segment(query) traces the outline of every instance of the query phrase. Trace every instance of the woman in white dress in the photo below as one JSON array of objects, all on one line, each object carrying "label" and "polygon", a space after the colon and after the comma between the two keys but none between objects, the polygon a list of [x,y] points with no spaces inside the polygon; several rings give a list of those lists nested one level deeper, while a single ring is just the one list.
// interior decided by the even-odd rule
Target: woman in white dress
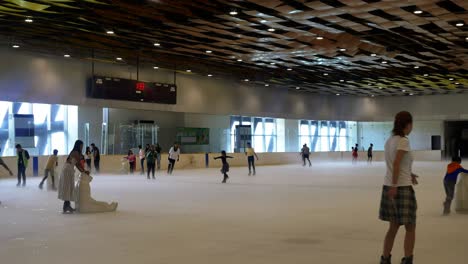
[{"label": "woman in white dress", "polygon": [[81,173],[86,172],[81,162],[80,161],[82,158],[83,143],[81,140],[77,140],[74,145],[73,149],[70,153],[64,165],[59,179],[58,192],[58,198],[64,201],[63,208],[63,213],[72,213],[76,210],[71,207],[70,201],[74,200],[74,190],[75,182],[74,178],[75,172],[75,166]]}]

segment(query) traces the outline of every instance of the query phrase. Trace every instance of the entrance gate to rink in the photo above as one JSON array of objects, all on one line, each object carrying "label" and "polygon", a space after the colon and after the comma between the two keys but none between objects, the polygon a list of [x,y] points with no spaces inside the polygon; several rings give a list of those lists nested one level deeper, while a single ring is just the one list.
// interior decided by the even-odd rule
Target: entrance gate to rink
[{"label": "entrance gate to rink", "polygon": [[252,129],[251,125],[236,125],[235,130],[235,140],[234,144],[235,148],[234,147],[234,152],[239,153],[245,152],[246,147],[248,142],[252,143]]},{"label": "entrance gate to rink", "polygon": [[137,121],[133,124],[112,124],[108,127],[103,125],[101,132],[101,141],[103,144],[103,150],[107,150],[105,154],[127,154],[128,150],[132,150],[134,154],[138,154],[138,145],[141,145],[144,149],[147,144],[154,144],[158,143],[158,133],[159,127],[152,121]]}]

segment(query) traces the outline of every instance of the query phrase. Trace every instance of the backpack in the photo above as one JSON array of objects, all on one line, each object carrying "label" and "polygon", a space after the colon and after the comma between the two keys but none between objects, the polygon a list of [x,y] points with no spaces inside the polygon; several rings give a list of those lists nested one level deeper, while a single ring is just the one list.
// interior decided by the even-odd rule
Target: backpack
[{"label": "backpack", "polygon": [[26,159],[29,160],[30,158],[30,156],[27,150],[24,150]]}]

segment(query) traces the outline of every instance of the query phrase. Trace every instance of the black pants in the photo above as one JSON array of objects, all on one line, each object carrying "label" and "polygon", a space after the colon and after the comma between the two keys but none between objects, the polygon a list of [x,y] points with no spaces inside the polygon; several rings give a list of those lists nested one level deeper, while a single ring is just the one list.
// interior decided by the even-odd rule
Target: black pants
[{"label": "black pants", "polygon": [[251,174],[253,168],[253,173],[255,176],[256,172],[255,165],[255,161],[254,156],[248,156],[248,160],[249,174]]},{"label": "black pants", "polygon": [[168,170],[168,174],[172,174],[175,164],[176,160],[174,159],[168,159],[169,161]]},{"label": "black pants", "polygon": [[21,177],[23,180],[23,185],[27,184],[26,183],[26,167],[23,165],[18,165],[18,184],[21,184]]},{"label": "black pants", "polygon": [[54,169],[50,170],[49,169],[45,169],[45,175],[40,184],[42,187],[42,185],[48,177],[50,172],[51,176],[52,184],[52,188],[55,188],[55,176],[54,178],[55,174]]},{"label": "black pants", "polygon": [[144,158],[140,160],[141,168],[141,174],[144,174],[145,173],[144,166],[145,158]]},{"label": "black pants", "polygon": [[91,159],[86,159],[86,163],[88,167],[89,170],[91,170]]},{"label": "black pants", "polygon": [[454,197],[456,182],[457,181],[448,181],[444,180],[444,186],[446,194],[446,199],[444,203],[444,212],[445,214],[450,213],[451,204]]},{"label": "black pants", "polygon": [[309,154],[303,154],[303,166],[307,165],[306,164],[306,160],[308,160],[309,166],[311,166],[311,162],[309,156]]},{"label": "black pants", "polygon": [[135,173],[134,172],[135,166],[136,165],[135,162],[129,162],[129,169],[131,174]]},{"label": "black pants", "polygon": [[152,177],[155,178],[155,163],[147,163],[147,178],[150,179],[150,172],[152,173]]},{"label": "black pants", "polygon": [[95,169],[98,174],[100,170],[100,159],[95,159],[94,162]]}]

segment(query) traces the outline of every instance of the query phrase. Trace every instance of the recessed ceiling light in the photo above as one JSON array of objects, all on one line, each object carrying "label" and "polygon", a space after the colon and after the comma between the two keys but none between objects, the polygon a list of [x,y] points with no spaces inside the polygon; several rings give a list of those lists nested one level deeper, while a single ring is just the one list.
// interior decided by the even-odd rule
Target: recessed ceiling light
[{"label": "recessed ceiling light", "polygon": [[337,92],[336,96],[340,96],[339,92],[338,94]]},{"label": "recessed ceiling light", "polygon": [[249,82],[249,79],[244,79],[245,82]]},{"label": "recessed ceiling light", "polygon": [[206,75],[209,77],[210,77],[214,76],[211,74]]},{"label": "recessed ceiling light", "polygon": [[384,89],[382,87],[378,87],[380,89]]},{"label": "recessed ceiling light", "polygon": [[413,93],[408,94],[411,96],[413,96]]},{"label": "recessed ceiling light", "polygon": [[375,97],[375,95],[371,95],[371,97]]},{"label": "recessed ceiling light", "polygon": [[25,21],[25,22],[30,23],[34,22],[32,21],[34,20],[30,18],[26,18]]},{"label": "recessed ceiling light", "polygon": [[158,66],[154,66],[153,69],[159,69],[159,67]]},{"label": "recessed ceiling light", "polygon": [[328,76],[328,73],[323,73],[324,76]]},{"label": "recessed ceiling light", "polygon": [[424,74],[425,77],[429,76],[429,74]]},{"label": "recessed ceiling light", "polygon": [[462,22],[456,24],[457,27],[461,27],[464,26],[464,23],[460,23]]},{"label": "recessed ceiling light", "polygon": [[323,40],[323,37],[319,36],[315,38],[318,40]]},{"label": "recessed ceiling light", "polygon": [[269,28],[268,31],[270,32],[274,32],[276,30],[273,28]]},{"label": "recessed ceiling light", "polygon": [[119,61],[123,59],[121,57],[117,57],[116,60],[120,60]]},{"label": "recessed ceiling light", "polygon": [[300,88],[301,87],[296,87],[296,90],[299,90]]},{"label": "recessed ceiling light", "polygon": [[387,64],[387,61],[382,61],[383,64]]},{"label": "recessed ceiling light", "polygon": [[236,11],[232,11],[228,14],[232,15],[236,15],[239,13]]},{"label": "recessed ceiling light", "polygon": [[64,57],[69,58],[71,56],[69,54],[65,54]]},{"label": "recessed ceiling light", "polygon": [[266,23],[268,21],[266,20],[261,20],[260,23]]},{"label": "recessed ceiling light", "polygon": [[374,57],[378,55],[374,53],[370,55],[370,56]]},{"label": "recessed ceiling light", "polygon": [[17,45],[12,45],[13,48],[19,48],[21,46]]},{"label": "recessed ceiling light", "polygon": [[275,65],[275,63],[273,62],[271,62],[270,65]]},{"label": "recessed ceiling light", "polygon": [[372,83],[368,83],[369,86],[372,86]]},{"label": "recessed ceiling light", "polygon": [[417,14],[421,14],[424,12],[421,10],[416,10],[412,13]]},{"label": "recessed ceiling light", "polygon": [[340,48],[342,49],[338,49],[342,52],[346,51],[346,49],[344,48]]},{"label": "recessed ceiling light", "polygon": [[154,46],[158,46],[158,47],[162,45],[159,43],[154,43]]},{"label": "recessed ceiling light", "polygon": [[418,66],[414,66],[415,69],[418,69],[420,67]]},{"label": "recessed ceiling light", "polygon": [[270,84],[265,84],[266,87],[270,86],[268,85]]},{"label": "recessed ceiling light", "polygon": [[292,68],[288,68],[287,71],[292,71]]},{"label": "recessed ceiling light", "polygon": [[456,82],[455,85],[459,85],[461,83]]},{"label": "recessed ceiling light", "polygon": [[189,73],[191,72],[193,72],[189,69],[185,71]]},{"label": "recessed ceiling light", "polygon": [[213,52],[210,50],[206,50],[206,53],[210,53],[209,54]]},{"label": "recessed ceiling light", "polygon": [[106,33],[110,35],[114,34],[114,31],[110,30],[106,31]]},{"label": "recessed ceiling light", "polygon": [[241,62],[242,62],[242,59],[239,59],[236,61]]},{"label": "recessed ceiling light", "polygon": [[450,81],[453,81],[455,79],[453,78],[449,78]]},{"label": "recessed ceiling light", "polygon": [[406,92],[406,90],[402,90],[402,92]]}]

